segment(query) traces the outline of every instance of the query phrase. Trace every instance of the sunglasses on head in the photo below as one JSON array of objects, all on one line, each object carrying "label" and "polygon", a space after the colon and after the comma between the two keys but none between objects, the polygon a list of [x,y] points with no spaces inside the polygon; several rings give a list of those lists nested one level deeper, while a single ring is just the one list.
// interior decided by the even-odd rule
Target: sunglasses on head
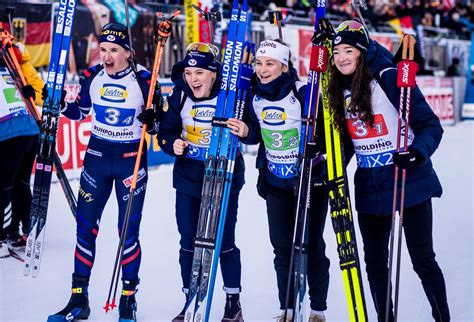
[{"label": "sunglasses on head", "polygon": [[215,45],[201,42],[193,42],[186,47],[186,53],[188,53],[192,51],[197,51],[203,53],[210,53],[216,58],[219,52],[219,50]]},{"label": "sunglasses on head", "polygon": [[351,21],[346,21],[340,24],[336,30],[336,33],[341,32],[345,30],[355,32],[359,32],[363,34],[369,41],[368,36],[362,23],[359,22],[354,20],[349,20]]}]

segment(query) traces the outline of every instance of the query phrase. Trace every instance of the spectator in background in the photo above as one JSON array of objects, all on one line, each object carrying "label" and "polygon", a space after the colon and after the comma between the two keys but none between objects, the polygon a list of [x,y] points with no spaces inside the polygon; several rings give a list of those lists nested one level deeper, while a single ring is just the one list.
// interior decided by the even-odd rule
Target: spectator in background
[{"label": "spectator in background", "polygon": [[456,57],[455,56],[452,60],[452,63],[448,68],[446,76],[460,76],[460,59]]}]

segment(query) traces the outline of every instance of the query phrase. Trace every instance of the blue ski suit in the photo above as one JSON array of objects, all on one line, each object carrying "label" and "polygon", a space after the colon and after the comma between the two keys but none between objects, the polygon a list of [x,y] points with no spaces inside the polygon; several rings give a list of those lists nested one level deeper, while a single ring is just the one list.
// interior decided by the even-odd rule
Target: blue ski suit
[{"label": "blue ski suit", "polygon": [[[394,177],[393,155],[396,140],[390,139],[396,135],[400,90],[396,85],[397,73],[396,67],[392,62],[392,55],[377,42],[371,41],[365,61],[374,77],[371,81],[372,97],[372,108],[376,122],[383,131],[379,133],[372,130],[359,120],[346,114],[346,125],[345,153],[347,162],[355,152],[358,165],[354,178],[355,188],[355,201],[364,248],[364,256],[371,292],[378,315],[378,321],[385,321],[386,296],[388,272],[388,248],[392,216]],[[418,156],[417,166],[406,170],[405,199],[403,225],[407,246],[414,269],[421,280],[427,298],[432,308],[432,316],[437,321],[449,321],[449,310],[447,302],[445,281],[441,269],[436,261],[433,246],[431,197],[441,197],[442,188],[431,162],[430,157],[435,151],[440,143],[443,131],[438,118],[427,103],[420,90],[417,86],[411,92],[410,114],[408,134],[410,151],[414,151]],[[351,95],[347,88],[344,94],[347,102]]]},{"label": "blue ski suit", "polygon": [[[184,290],[189,288],[194,248],[194,239],[196,235],[200,207],[206,155],[210,140],[211,126],[211,121],[215,111],[215,106],[221,83],[219,68],[217,72],[217,78],[213,85],[210,97],[206,98],[195,98],[192,91],[184,80],[184,65],[179,61],[172,69],[172,80],[175,86],[165,102],[160,118],[160,126],[158,134],[159,144],[165,153],[176,157],[173,170],[173,186],[176,190],[176,218],[180,239],[179,261],[181,268],[181,274]],[[235,243],[235,227],[237,220],[238,197],[244,183],[244,173],[245,167],[242,155],[239,151],[236,159],[221,249],[220,261],[225,291],[230,294],[240,292],[241,284],[241,271],[240,252]],[[173,144],[177,138],[187,141],[189,146],[182,156],[176,156],[173,150]]]},{"label": "blue ski suit", "polygon": [[[80,79],[80,92],[76,100],[68,104],[62,114],[71,119],[76,120],[84,119],[93,109],[91,136],[84,160],[81,176],[76,217],[77,229],[77,238],[74,265],[74,276],[89,278],[94,263],[97,237],[102,213],[114,185],[119,210],[118,231],[121,233],[128,200],[141,132],[141,123],[135,118],[144,108],[149,89],[151,74],[140,65],[136,75],[130,67],[119,73],[109,76],[100,64],[84,71]],[[139,229],[148,176],[146,150],[142,154],[126,237],[122,262],[122,280],[137,281],[142,253],[139,238]],[[153,134],[155,130],[150,128],[149,134]]]}]

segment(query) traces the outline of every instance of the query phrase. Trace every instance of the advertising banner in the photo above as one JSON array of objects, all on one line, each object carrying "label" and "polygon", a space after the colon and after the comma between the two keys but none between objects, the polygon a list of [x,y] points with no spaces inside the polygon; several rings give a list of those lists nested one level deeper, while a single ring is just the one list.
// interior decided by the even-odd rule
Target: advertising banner
[{"label": "advertising banner", "polygon": [[456,120],[453,99],[454,92],[453,87],[453,79],[446,77],[420,76],[416,78],[417,82],[428,103],[440,120],[443,125],[454,125]]}]

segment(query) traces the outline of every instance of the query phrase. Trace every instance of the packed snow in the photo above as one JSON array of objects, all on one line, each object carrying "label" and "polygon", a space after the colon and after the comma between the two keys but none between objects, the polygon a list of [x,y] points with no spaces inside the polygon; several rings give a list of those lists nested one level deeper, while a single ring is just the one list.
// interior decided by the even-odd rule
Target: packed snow
[{"label": "packed snow", "polygon": [[[434,200],[434,243],[438,261],[444,273],[446,281],[452,321],[474,321],[473,305],[474,301],[473,261],[474,247],[474,179],[473,175],[474,153],[474,121],[464,121],[452,127],[446,127],[442,143],[432,159],[444,189],[442,198]],[[69,299],[75,237],[75,223],[59,185],[53,183],[46,231],[45,250],[38,278],[24,277],[22,263],[12,258],[0,259],[0,321],[46,322],[47,316],[63,308]],[[151,169],[141,227],[142,263],[140,272],[141,282],[137,296],[138,306],[138,322],[169,321],[183,308],[184,297],[182,293],[178,261],[179,238],[174,217],[175,192],[172,186],[172,165],[166,165]],[[237,241],[242,257],[242,289],[241,300],[245,321],[274,321],[279,312],[272,249],[269,240],[265,204],[257,194],[255,188],[257,172],[254,167],[256,157],[246,154],[246,184],[241,192],[237,228]],[[102,217],[101,228],[97,242],[97,255],[89,290],[92,313],[88,321],[118,321],[117,309],[106,314],[102,308],[106,300],[117,247],[117,207],[113,193]],[[402,257],[399,316],[399,321],[432,321],[430,308],[404,246]],[[330,220],[328,215],[325,233],[327,248],[326,252],[331,261],[331,275],[328,299],[328,309],[325,314],[328,321],[348,321],[345,297],[336,251],[335,238]],[[224,307],[224,293],[221,289],[222,282],[219,275],[216,285],[211,316],[212,321],[220,321]],[[362,265],[369,320],[374,321],[376,317],[366,277],[364,264]],[[78,180],[72,180],[73,190],[78,190]],[[362,243],[359,235],[359,251],[362,259]],[[353,162],[350,167],[350,179],[354,170]]]}]

